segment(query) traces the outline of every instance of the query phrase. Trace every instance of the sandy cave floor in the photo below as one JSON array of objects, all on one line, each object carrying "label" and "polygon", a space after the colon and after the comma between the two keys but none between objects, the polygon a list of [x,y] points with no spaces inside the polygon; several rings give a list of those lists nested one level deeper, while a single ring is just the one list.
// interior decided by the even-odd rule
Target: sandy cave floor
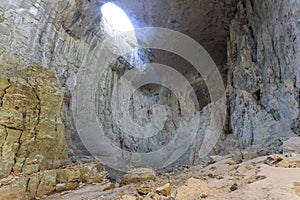
[{"label": "sandy cave floor", "polygon": [[[295,200],[300,199],[300,155],[295,155],[287,157],[283,155],[277,155],[284,159],[279,162],[275,162],[266,164],[267,156],[261,157],[239,164],[234,163],[230,157],[218,157],[216,162],[203,168],[202,166],[180,167],[168,173],[157,175],[156,181],[150,181],[145,183],[133,184],[122,186],[117,183],[113,183],[108,180],[102,183],[98,183],[94,185],[83,185],[80,189],[73,191],[69,191],[52,195],[46,198],[48,200],[69,199],[67,200],[110,200],[114,199],[119,200],[147,199],[145,200],[157,199],[196,200],[203,199],[212,200],[219,199],[266,200]],[[168,183],[171,185],[171,196],[158,195],[155,191],[158,188]],[[150,193],[142,195],[137,191],[142,188],[147,188]]]}]

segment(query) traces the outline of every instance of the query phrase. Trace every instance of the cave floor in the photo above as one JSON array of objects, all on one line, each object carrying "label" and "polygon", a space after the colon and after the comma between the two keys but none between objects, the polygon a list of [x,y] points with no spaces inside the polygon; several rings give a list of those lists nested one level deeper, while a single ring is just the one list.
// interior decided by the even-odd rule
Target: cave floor
[{"label": "cave floor", "polygon": [[[293,154],[288,156],[280,155],[276,155],[260,157],[241,163],[237,164],[229,157],[215,157],[214,163],[205,167],[197,166],[176,168],[171,172],[157,175],[156,181],[151,181],[146,183],[132,184],[122,186],[117,183],[113,183],[108,180],[104,182],[91,185],[83,185],[80,189],[52,195],[45,198],[49,200],[66,199],[71,200],[80,200],[105,199],[110,200],[114,199],[119,200],[124,200],[147,199],[145,200],[158,199],[194,200],[205,199],[209,200],[218,199],[236,199],[249,200],[260,199],[273,200],[277,199],[288,200],[300,199],[300,155]],[[167,196],[160,195],[156,192],[157,188],[163,186],[168,183],[171,185],[171,195]],[[137,191],[146,191],[144,196]]]}]

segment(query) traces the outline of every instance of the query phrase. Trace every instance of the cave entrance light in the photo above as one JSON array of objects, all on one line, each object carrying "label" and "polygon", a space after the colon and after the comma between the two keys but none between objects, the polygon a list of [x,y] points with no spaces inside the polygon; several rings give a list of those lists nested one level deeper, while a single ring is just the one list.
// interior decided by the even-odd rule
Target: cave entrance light
[{"label": "cave entrance light", "polygon": [[107,23],[111,25],[113,29],[114,29],[117,31],[122,33],[134,30],[133,24],[131,22],[129,18],[125,12],[119,7],[113,3],[109,2],[108,2],[101,7],[101,11],[103,16]]},{"label": "cave entrance light", "polygon": [[129,48],[132,48],[130,56],[125,58],[131,65],[136,66],[139,70],[143,71],[144,69],[140,66],[144,63],[138,53],[138,44],[136,36],[134,31],[134,27],[131,21],[126,13],[119,7],[115,4],[110,2],[108,2],[101,7],[101,11],[103,16],[104,22],[104,27],[109,35],[113,36],[117,35],[121,33],[126,33],[126,38],[124,38],[131,47]]}]

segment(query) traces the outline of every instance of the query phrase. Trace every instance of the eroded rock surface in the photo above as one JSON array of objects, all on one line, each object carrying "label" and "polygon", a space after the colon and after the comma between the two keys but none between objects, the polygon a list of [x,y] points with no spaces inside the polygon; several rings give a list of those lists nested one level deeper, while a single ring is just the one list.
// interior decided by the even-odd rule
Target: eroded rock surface
[{"label": "eroded rock surface", "polygon": [[[9,68],[13,68],[17,66],[27,66],[38,64],[53,71],[63,89],[64,95],[62,110],[65,137],[68,145],[68,152],[74,161],[80,159],[86,161],[93,160],[78,136],[74,122],[74,110],[70,107],[74,96],[78,71],[86,66],[85,60],[93,59],[91,51],[101,44],[105,38],[109,37],[109,30],[105,29],[100,11],[103,1],[64,0],[60,1],[9,1],[1,2],[0,7],[1,20],[0,25],[1,36],[0,41],[0,64]],[[165,26],[186,33],[198,41],[209,49],[217,63],[221,68],[222,74],[226,76],[225,55],[226,38],[229,33],[227,26],[234,13],[235,7],[233,7],[235,0],[221,2],[222,6],[216,9],[219,2],[202,1],[194,9],[189,2],[183,1],[174,2],[170,1],[162,3],[161,10],[166,11],[165,7],[170,7],[170,20],[165,12],[164,16],[156,7],[156,3],[152,2],[146,4],[142,2],[121,1],[115,3],[120,6],[131,16],[135,15],[148,25],[163,26],[162,22],[166,22]],[[148,108],[157,103],[170,105],[168,120],[162,132],[155,138],[141,141],[137,138],[128,137],[126,134],[120,133],[120,129],[111,122],[111,109],[106,106],[103,112],[99,112],[103,124],[107,124],[107,131],[114,144],[118,145],[125,150],[144,152],[153,151],[169,142],[178,129],[178,121],[183,119],[176,97],[169,91],[163,88],[153,90],[150,94],[141,89],[135,96],[132,103],[132,115],[136,123],[146,123],[150,121],[151,114],[144,113],[144,116],[136,116],[135,112],[141,112],[140,107]],[[199,98],[199,107],[205,107],[210,100],[204,81],[196,71],[189,72],[190,68],[186,68],[186,63],[178,62],[178,60],[169,59],[171,67],[176,68],[190,80]],[[105,87],[104,93],[101,90],[100,106],[110,100],[109,95],[118,78],[114,72],[108,71],[101,85]],[[211,17],[204,15],[198,16],[201,20],[191,17],[192,21],[187,19],[191,16],[178,16],[175,11],[179,9],[196,10],[199,15],[203,12]],[[180,162],[190,163],[194,162],[196,153],[194,148],[190,148],[189,152]],[[157,13],[153,19],[141,16],[140,7],[151,16],[154,9]],[[100,80],[88,80],[97,85]],[[220,45],[220,51],[215,51],[216,45]],[[197,146],[203,139],[199,139]],[[207,6],[204,12],[203,5]],[[214,35],[208,32],[219,33]],[[199,25],[194,27],[194,22]],[[200,32],[195,30],[201,28]],[[157,93],[162,97],[157,97]],[[211,24],[205,21],[209,20]]]},{"label": "eroded rock surface", "polygon": [[52,194],[56,192],[60,192],[77,189],[78,187],[82,186],[86,183],[90,184],[93,183],[97,183],[105,181],[107,175],[103,165],[99,163],[88,163],[90,164],[77,165],[71,166],[64,168],[52,170],[48,170],[36,173],[29,175],[9,176],[8,178],[0,180],[0,199],[38,199],[43,198],[50,194]]},{"label": "eroded rock surface", "polygon": [[[245,0],[247,1],[239,1],[237,13],[230,25],[230,38],[228,42],[228,59],[230,67],[230,72],[228,81],[230,122],[230,131],[240,142],[241,147],[243,148],[253,145],[264,145],[263,150],[270,153],[281,152],[282,139],[290,137],[295,134],[299,135],[299,82],[300,78],[299,74],[299,65],[300,29],[298,21],[299,17],[299,2],[295,1],[274,1],[266,2]],[[269,148],[265,145],[267,141]]]},{"label": "eroded rock surface", "polygon": [[133,170],[132,170],[128,172],[122,177],[122,181],[121,183],[125,185],[127,184],[134,183],[138,183],[145,182],[153,180],[157,179],[156,178],[155,172],[151,169],[147,168],[138,168]]},{"label": "eroded rock surface", "polygon": [[292,137],[290,138],[286,141],[283,143],[283,153],[300,153],[300,137]]},{"label": "eroded rock surface", "polygon": [[55,76],[51,71],[36,66],[30,67],[10,69],[1,68],[0,83],[1,81],[0,120],[0,131],[1,135],[0,139],[1,149],[0,163],[1,167],[1,178],[5,178],[11,173],[18,174],[22,173],[29,174],[42,170],[56,168],[61,166],[68,161],[67,148],[64,133],[64,126],[61,120],[61,107],[63,99],[63,92]]},{"label": "eroded rock surface", "polygon": [[[290,150],[294,144],[287,143],[282,147],[284,140],[292,136],[300,135],[299,118],[300,62],[299,49],[300,45],[299,10],[300,5],[297,0],[283,1],[241,0],[236,9],[235,0],[218,1],[204,0],[196,3],[182,0],[158,2],[154,1],[150,2],[119,0],[120,6],[130,14],[134,14],[146,23],[174,29],[187,34],[200,42],[209,51],[216,62],[225,80],[229,68],[227,84],[227,97],[221,100],[228,104],[228,110],[224,103],[216,107],[218,115],[211,115],[214,111],[206,88],[202,77],[183,63],[173,58],[167,63],[184,74],[196,90],[198,98],[203,94],[203,101],[198,103],[202,109],[199,118],[200,127],[192,143],[178,147],[170,157],[176,160],[175,164],[198,164],[202,162],[201,145],[212,146],[204,140],[206,131],[222,136],[210,153],[226,155],[230,152],[234,160],[227,158],[214,160],[215,164],[205,168],[198,176],[190,177],[188,168],[173,181],[168,178],[161,180],[153,189],[170,182],[175,193],[171,193],[170,197],[213,198],[217,199],[225,194],[225,199],[241,198],[239,191],[243,192],[245,198],[251,197],[251,189],[259,192],[257,198],[272,198],[283,197],[291,200],[299,195],[299,181],[294,179],[293,174],[299,173],[299,169],[289,169],[299,166],[299,160],[291,163],[274,157],[266,163],[272,166],[261,165],[264,160],[238,164],[262,155],[276,153]],[[81,181],[92,183],[98,177],[88,167],[85,171],[69,168],[65,172],[46,171],[42,170],[57,168],[68,162],[68,153],[73,161],[84,158],[92,159],[81,142],[74,125],[73,111],[70,105],[76,88],[78,71],[87,67],[87,60],[92,60],[92,53],[110,33],[104,28],[100,8],[104,2],[100,0],[18,1],[0,1],[0,170],[0,179],[12,174],[20,175],[19,179],[12,181],[3,178],[3,198],[22,198],[28,194],[30,198],[41,197],[55,191],[77,188]],[[167,104],[172,108],[168,110],[168,122],[161,133],[153,140],[143,140],[126,136],[111,120],[110,96],[113,87],[129,66],[123,63],[114,68],[109,68],[102,80],[87,80],[99,85],[98,114],[101,123],[106,125],[106,132],[115,145],[129,151],[147,153],[165,145],[174,135],[168,133],[177,131],[178,122],[182,120],[182,113],[175,95],[165,88],[142,88],[131,98],[131,115],[135,122],[145,124],[152,120],[150,108],[154,103]],[[140,196],[130,185],[115,189],[121,191],[125,188],[130,194],[119,194],[101,193],[104,197],[130,199]],[[161,196],[153,190],[145,198],[155,199]],[[280,173],[285,174],[280,179],[280,189],[273,194]],[[159,54],[154,61],[163,61],[164,54]],[[226,41],[228,34],[227,51],[228,66],[226,64]],[[187,152],[178,158],[178,150]],[[220,191],[220,196],[214,194],[215,189]],[[267,185],[261,189],[260,181]],[[236,12],[235,16],[228,28],[229,22]],[[28,67],[37,64],[44,67]],[[282,192],[285,189],[290,192],[286,195]],[[176,140],[182,142],[186,137]],[[294,185],[293,189],[285,185]],[[174,57],[165,56],[167,60]],[[204,189],[198,188],[199,183]],[[282,170],[282,165],[288,169]],[[143,110],[148,111],[140,115]]]}]

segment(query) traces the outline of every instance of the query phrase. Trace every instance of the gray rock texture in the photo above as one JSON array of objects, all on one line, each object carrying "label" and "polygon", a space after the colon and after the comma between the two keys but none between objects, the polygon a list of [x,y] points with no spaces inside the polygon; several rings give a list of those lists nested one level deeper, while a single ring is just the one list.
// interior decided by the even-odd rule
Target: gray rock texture
[{"label": "gray rock texture", "polygon": [[[77,73],[80,68],[84,68],[87,60],[91,59],[89,52],[93,51],[111,32],[105,28],[100,9],[105,2],[101,1],[66,0],[56,1],[12,1],[0,2],[0,13],[1,17],[0,26],[1,35],[0,40],[0,60],[1,66],[12,68],[23,66],[37,65],[50,69],[58,79],[63,90],[64,94],[62,113],[65,137],[68,144],[68,153],[74,161],[78,159],[90,160],[90,156],[81,142],[74,125],[73,112],[71,105],[77,78]],[[219,7],[219,1],[210,1],[206,0],[200,2],[196,5],[189,1],[172,1],[156,2],[124,1],[114,2],[127,12],[135,27],[152,26],[171,28],[187,34],[199,42],[209,51],[222,72],[223,76],[226,77],[226,39],[229,34],[228,26],[235,10],[235,1],[222,1]],[[141,88],[133,97],[131,111],[134,121],[141,124],[149,123],[150,115],[142,117],[138,114],[156,103],[169,105],[167,124],[158,136],[149,140],[139,140],[120,133],[119,129],[113,123],[110,127],[111,122],[110,107],[100,107],[98,114],[100,122],[106,125],[107,136],[112,139],[114,144],[127,150],[141,152],[152,151],[169,142],[173,135],[168,133],[174,133],[178,128],[178,123],[181,119],[180,109],[174,94],[165,88],[155,87],[146,93],[147,88]],[[189,80],[196,91],[201,109],[205,107],[210,101],[207,89],[200,75],[185,62],[177,58],[160,53],[152,52],[155,57],[152,61],[164,62],[177,69]],[[90,81],[100,84],[99,105],[110,101],[109,95],[118,78],[117,73],[112,70],[107,72],[104,82]],[[196,153],[195,148],[188,153],[189,161]],[[179,14],[178,10],[186,11],[184,15]],[[204,137],[199,137],[198,144],[202,141]],[[204,121],[209,121],[209,113]],[[127,66],[121,65],[121,68]]]},{"label": "gray rock texture", "polygon": [[[299,73],[300,69],[299,62],[299,44],[300,40],[299,13],[300,5],[298,1],[249,1],[251,0],[239,1],[237,13],[230,25],[230,38],[228,41],[228,62],[230,69],[228,80],[230,124],[230,132],[240,141],[240,145],[244,148],[253,145],[263,145],[267,149],[266,142],[275,141],[281,138],[289,137],[295,134],[299,135],[299,82],[300,78]],[[279,147],[276,151],[282,151]],[[278,147],[281,145],[274,145]]]},{"label": "gray rock texture", "polygon": [[[248,150],[253,158],[253,151],[262,154],[281,151],[281,145],[284,139],[294,135],[300,135],[299,93],[300,89],[300,48],[299,11],[300,3],[296,0],[283,1],[279,0],[266,1],[252,0],[206,0],[197,1],[177,0],[156,1],[120,0],[115,2],[128,14],[135,27],[154,26],[170,28],[186,34],[201,44],[210,54],[216,63],[227,87],[227,95],[218,101],[210,104],[210,97],[203,79],[191,65],[178,56],[149,49],[145,57],[151,61],[165,63],[177,70],[185,76],[195,90],[199,101],[200,115],[191,119],[199,121],[200,127],[197,131],[191,130],[196,136],[182,157],[176,158],[177,150],[170,156],[176,160],[175,164],[195,164],[201,162],[203,151],[213,149],[212,154],[227,154],[239,148]],[[91,60],[96,59],[93,53],[113,31],[106,27],[101,12],[101,6],[106,2],[99,0],[61,0],[57,1],[35,0],[11,0],[0,2],[0,69],[1,73],[0,84],[0,140],[1,150],[9,153],[1,155],[5,162],[1,163],[5,169],[1,175],[6,176],[11,172],[24,172],[28,170],[35,172],[40,169],[56,168],[62,164],[67,155],[64,150],[68,149],[68,156],[74,161],[79,160],[88,161],[93,159],[82,143],[77,133],[72,105],[78,84],[78,71],[87,69]],[[129,61],[123,62],[121,57],[97,80],[88,80],[94,85],[98,86],[96,107],[98,122],[103,125],[107,136],[115,146],[127,151],[147,153],[156,150],[168,143],[178,129],[179,122],[188,123],[189,119],[185,119],[175,94],[166,88],[157,86],[145,86],[136,91],[132,96],[129,112],[133,121],[139,124],[147,124],[152,119],[151,106],[158,104],[168,105],[166,124],[156,137],[145,139],[136,138],[124,134],[112,120],[111,99],[112,89],[123,74],[134,67]],[[46,160],[58,160],[57,164],[40,163],[34,168],[27,168],[27,156],[34,160],[35,153],[48,154],[38,148],[30,151],[33,155],[28,155],[29,148],[25,144],[30,143],[33,138],[31,134],[38,134],[52,142],[41,143],[43,147],[58,144],[57,154],[49,155]],[[206,143],[207,132],[211,138],[220,136],[217,145]],[[41,66],[49,70],[35,68],[34,74],[28,73],[33,65]],[[15,70],[20,68],[25,72],[17,77]],[[184,145],[177,148],[178,151],[186,150]],[[44,125],[35,132],[37,124]],[[36,94],[40,86],[42,94]],[[27,135],[22,132],[30,129]],[[178,138],[180,142],[187,138]]]},{"label": "gray rock texture", "polygon": [[291,138],[284,142],[283,145],[283,152],[284,154],[288,154],[293,153],[300,154],[300,137],[291,137]]}]

